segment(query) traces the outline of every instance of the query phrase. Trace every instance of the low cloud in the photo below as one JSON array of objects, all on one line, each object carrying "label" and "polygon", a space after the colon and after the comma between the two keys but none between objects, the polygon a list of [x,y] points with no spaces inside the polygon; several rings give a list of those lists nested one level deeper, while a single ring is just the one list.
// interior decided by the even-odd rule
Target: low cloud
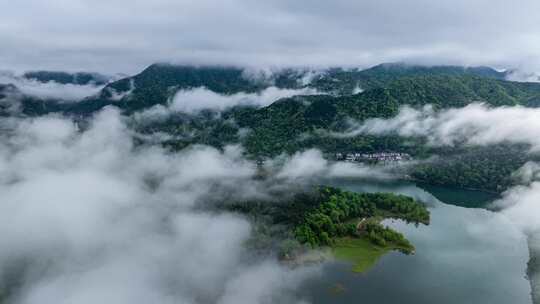
[{"label": "low cloud", "polygon": [[114,101],[118,101],[131,96],[131,95],[135,89],[135,82],[133,78],[131,78],[129,82],[129,89],[126,91],[118,91],[112,87],[107,87],[107,89],[106,89],[110,94],[109,100],[110,99]]},{"label": "low cloud", "polygon": [[[395,117],[387,119],[376,118],[367,120],[362,124],[358,124],[349,132],[342,134],[335,134],[335,136],[355,136],[363,134],[382,135],[392,134],[408,137],[425,137],[429,144],[436,146],[451,146],[459,144],[476,145],[487,145],[503,143],[528,144],[531,148],[531,152],[540,152],[540,109],[519,106],[509,107],[490,107],[484,104],[475,103],[464,107],[436,111],[429,105],[419,110],[407,106],[403,107]],[[506,191],[501,199],[493,205],[503,209],[503,213],[507,215],[526,233],[540,233],[540,168],[540,164],[533,162],[528,162],[514,174],[515,180],[520,180],[521,184]]]},{"label": "low cloud", "polygon": [[514,177],[522,182],[520,184],[503,193],[502,198],[493,203],[494,208],[502,209],[501,212],[509,217],[523,231],[530,236],[535,235],[540,236],[540,164],[532,161],[527,163],[514,173]]},{"label": "low cloud", "polygon": [[227,146],[222,150],[196,145],[174,154],[158,146],[136,146],[131,139],[136,134],[126,126],[125,119],[118,110],[109,107],[99,111],[83,130],[74,121],[55,115],[32,118],[8,118],[0,122],[0,164],[0,248],[0,285],[11,303],[179,303],[303,303],[294,291],[305,279],[318,273],[320,267],[312,266],[292,269],[278,263],[275,258],[254,256],[244,245],[251,235],[251,222],[239,215],[207,209],[205,203],[227,199],[275,199],[272,193],[286,189],[300,189],[317,179],[340,176],[369,176],[369,169],[350,164],[337,164],[326,161],[319,150],[310,150],[268,161],[272,166],[269,177],[263,180],[256,178],[259,169],[255,163],[244,158],[241,146]]},{"label": "low cloud", "polygon": [[530,72],[519,70],[513,70],[509,72],[508,71],[506,76],[506,80],[512,81],[523,82],[540,82],[540,75],[536,72]]},{"label": "low cloud", "polygon": [[186,90],[179,90],[167,105],[156,105],[150,108],[134,114],[133,117],[138,123],[144,124],[168,118],[172,114],[178,113],[197,114],[204,110],[223,111],[235,106],[245,106],[262,107],[267,106],[280,99],[300,95],[307,95],[320,94],[315,90],[310,88],[298,89],[282,89],[275,87],[270,87],[265,89],[258,93],[239,93],[228,95],[220,94],[203,87]]},{"label": "low cloud", "polygon": [[170,110],[177,112],[195,113],[205,109],[209,109],[221,111],[236,106],[251,106],[262,107],[267,106],[279,99],[299,95],[308,95],[317,94],[316,90],[308,88],[302,89],[282,89],[275,87],[270,87],[265,89],[258,93],[238,93],[230,95],[225,95],[219,94],[202,87],[189,90],[182,90],[177,92],[169,106]]},{"label": "low cloud", "polygon": [[381,166],[368,166],[361,164],[346,162],[330,162],[324,158],[322,152],[316,149],[311,149],[302,152],[298,152],[291,156],[283,156],[274,160],[266,166],[270,168],[278,166],[277,170],[270,170],[276,172],[275,177],[279,179],[285,179],[294,181],[307,180],[330,178],[358,178],[391,179],[396,177],[389,167]]},{"label": "low cloud", "polygon": [[0,114],[9,116],[18,114],[21,111],[22,107],[21,101],[24,96],[22,94],[15,86],[11,85],[4,85],[0,84]]},{"label": "low cloud", "polygon": [[523,231],[527,234],[536,234],[540,233],[540,181],[537,180],[527,185],[520,185],[512,188],[505,192],[500,200],[494,201],[494,206],[503,209],[502,213],[509,217]]},{"label": "low cloud", "polygon": [[[459,144],[474,145],[488,145],[502,143],[529,144],[532,152],[540,152],[540,108],[526,108],[521,106],[492,108],[484,104],[476,103],[462,108],[458,108],[436,111],[429,105],[419,110],[404,106],[395,117],[388,119],[370,119],[361,124],[356,124],[349,132],[342,134],[334,134],[334,136],[355,136],[363,134],[382,135],[392,134],[409,137],[422,137],[427,139],[428,144],[436,146],[451,146]],[[540,181],[540,164],[536,162],[528,162],[513,175],[517,180],[521,180],[520,184],[509,189],[503,193],[501,198],[493,203],[493,207],[498,210],[508,218],[524,233],[528,236],[530,249],[532,258],[538,259],[540,255]],[[540,298],[540,273],[529,273],[534,289],[534,298]]]},{"label": "low cloud", "polygon": [[275,85],[276,78],[282,76],[288,76],[292,79],[296,79],[297,83],[302,86],[307,86],[315,79],[322,76],[326,72],[325,69],[317,69],[304,67],[288,68],[279,67],[273,66],[274,67],[256,66],[246,66],[243,71],[242,76],[246,79],[255,83],[265,84],[270,86]]},{"label": "low cloud", "polygon": [[118,110],[106,108],[95,116],[87,129],[82,130],[73,121],[56,116],[20,119],[10,118],[0,122],[2,129],[0,144],[0,239],[0,285],[11,303],[182,303],[241,303],[296,302],[292,289],[317,269],[313,268],[292,269],[279,265],[271,258],[253,258],[243,245],[250,236],[252,225],[244,218],[234,214],[209,212],[199,208],[202,201],[230,198],[255,198],[265,195],[263,182],[253,179],[257,172],[256,165],[242,157],[242,148],[230,145],[221,151],[205,146],[194,146],[179,153],[172,153],[156,146],[134,146],[131,134]]},{"label": "low cloud", "polygon": [[535,302],[540,299],[540,274],[537,264],[540,255],[540,163],[529,162],[516,172],[517,177],[520,177],[523,184],[514,187],[503,193],[502,197],[493,203],[493,207],[497,209],[508,218],[523,232],[527,235],[530,255],[530,262],[528,266],[527,276],[531,283],[532,291],[532,296]]},{"label": "low cloud", "polygon": [[540,109],[519,106],[509,107],[490,107],[481,103],[474,103],[462,108],[454,108],[446,110],[435,111],[432,106],[428,105],[419,110],[406,106],[402,107],[398,114],[394,117],[389,119],[369,119],[361,124],[356,124],[349,132],[332,135],[340,137],[350,137],[363,134],[380,135],[393,134],[408,137],[425,137],[429,144],[436,146],[450,146],[458,144],[481,145],[495,144],[505,142],[530,144],[533,151],[540,151]]},{"label": "low cloud", "polygon": [[2,72],[0,75],[0,84],[11,84],[16,86],[23,94],[44,99],[53,99],[66,102],[78,101],[98,93],[105,85],[100,85],[88,84],[84,85],[70,84],[63,84],[52,81],[47,82],[43,82],[18,76],[8,72]]}]

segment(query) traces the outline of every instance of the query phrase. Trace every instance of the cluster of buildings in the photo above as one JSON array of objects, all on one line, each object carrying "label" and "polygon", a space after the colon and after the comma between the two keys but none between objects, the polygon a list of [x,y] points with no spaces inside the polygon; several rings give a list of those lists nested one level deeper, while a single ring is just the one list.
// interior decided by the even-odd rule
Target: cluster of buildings
[{"label": "cluster of buildings", "polygon": [[335,156],[336,160],[339,160],[353,162],[371,162],[375,163],[382,162],[398,162],[402,161],[411,160],[411,156],[407,153],[393,152],[377,152],[375,153],[336,153]]}]

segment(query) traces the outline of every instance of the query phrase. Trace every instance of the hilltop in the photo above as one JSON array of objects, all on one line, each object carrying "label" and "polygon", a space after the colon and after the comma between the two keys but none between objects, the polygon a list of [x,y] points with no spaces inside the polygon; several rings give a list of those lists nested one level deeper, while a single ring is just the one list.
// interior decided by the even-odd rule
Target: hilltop
[{"label": "hilltop", "polygon": [[[241,144],[250,158],[263,159],[285,153],[291,154],[305,149],[318,148],[328,155],[338,152],[363,152],[396,151],[409,153],[416,159],[425,159],[437,155],[445,155],[444,161],[417,167],[411,174],[415,178],[433,183],[470,187],[499,192],[513,184],[509,174],[531,159],[526,146],[503,146],[477,148],[457,147],[435,148],[427,146],[422,138],[407,138],[394,135],[379,136],[363,135],[348,137],[327,136],[328,132],[343,132],[352,120],[358,124],[370,118],[387,118],[395,116],[404,104],[416,108],[431,104],[435,110],[462,107],[475,102],[482,102],[494,107],[520,105],[526,107],[537,107],[540,103],[540,84],[506,81],[507,74],[487,67],[422,66],[392,63],[378,65],[365,70],[337,68],[315,71],[307,69],[284,69],[262,74],[237,67],[217,66],[193,66],[162,64],[153,64],[138,74],[108,83],[100,92],[81,101],[72,103],[26,96],[13,85],[0,86],[1,111],[4,116],[16,112],[28,116],[58,113],[79,118],[89,116],[106,106],[115,106],[131,117],[134,128],[142,135],[167,134],[159,142],[175,151],[193,144],[205,144],[220,148],[228,144]],[[312,90],[317,95],[302,95],[282,98],[264,106],[237,105],[220,110],[211,108],[193,113],[168,108],[177,92],[200,88],[224,98],[246,93],[256,99],[261,93],[270,88],[277,90]],[[37,75],[43,81],[50,79],[60,82],[64,74],[37,72],[26,76]],[[145,111],[157,108],[165,114],[156,119],[141,120]],[[494,166],[501,169],[493,173]]]}]

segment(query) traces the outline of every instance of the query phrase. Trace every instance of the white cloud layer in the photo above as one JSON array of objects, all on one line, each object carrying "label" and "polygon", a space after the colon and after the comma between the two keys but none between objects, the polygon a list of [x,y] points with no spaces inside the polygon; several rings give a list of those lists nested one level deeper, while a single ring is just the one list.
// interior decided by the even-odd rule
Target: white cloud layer
[{"label": "white cloud layer", "polygon": [[105,85],[100,85],[88,84],[84,85],[70,84],[63,84],[52,81],[46,82],[42,82],[35,80],[17,76],[8,72],[0,72],[0,84],[13,84],[25,95],[33,96],[46,99],[54,99],[64,101],[78,101],[84,98],[98,93]]},{"label": "white cloud layer", "polygon": [[206,212],[200,203],[227,198],[270,198],[270,189],[284,189],[295,183],[302,183],[329,176],[356,176],[368,174],[368,168],[338,166],[325,161],[319,151],[311,150],[287,157],[273,167],[275,174],[266,180],[253,179],[257,172],[256,165],[242,157],[242,148],[230,145],[221,151],[206,146],[195,146],[174,154],[156,146],[134,146],[131,132],[125,125],[118,111],[112,108],[105,108],[92,119],[88,128],[82,131],[73,121],[56,116],[33,118],[7,118],[1,121],[0,152],[0,249],[0,287],[18,286],[9,303],[119,303],[292,303],[302,300],[295,298],[293,290],[317,269],[310,267],[291,269],[281,265],[271,258],[253,258],[243,245],[250,235],[251,227],[247,219],[228,213]]},{"label": "white cloud layer", "polygon": [[89,129],[81,133],[73,122],[53,116],[25,120],[7,119],[1,123],[5,131],[0,142],[0,247],[0,286],[11,285],[18,276],[9,276],[15,271],[20,277],[20,290],[12,299],[13,303],[208,303],[265,303],[267,293],[277,297],[301,280],[307,270],[292,271],[269,260],[260,264],[245,263],[243,258],[246,254],[243,245],[250,233],[250,225],[245,219],[228,214],[214,214],[193,210],[198,202],[213,195],[219,197],[214,187],[241,195],[257,195],[250,182],[255,172],[255,165],[242,158],[238,147],[230,147],[221,152],[209,147],[194,147],[180,154],[170,154],[158,147],[133,147],[130,135],[116,110],[106,108],[93,120]]},{"label": "white cloud layer", "polygon": [[310,95],[317,94],[316,90],[310,88],[300,89],[282,89],[275,87],[269,87],[258,93],[244,93],[244,92],[228,95],[224,95],[216,93],[203,87],[186,90],[181,90],[177,92],[168,108],[174,112],[195,113],[205,109],[209,109],[221,111],[234,106],[251,106],[262,107],[267,106],[279,99],[299,95]]},{"label": "white cloud layer", "polygon": [[[540,152],[540,109],[517,106],[513,107],[501,107],[491,108],[483,104],[472,104],[465,107],[438,111],[434,111],[432,107],[427,106],[420,110],[407,107],[403,107],[397,116],[389,119],[370,119],[361,124],[354,127],[352,131],[345,134],[334,134],[338,136],[354,136],[362,134],[397,134],[403,136],[417,136],[426,138],[430,144],[439,146],[460,144],[481,145],[508,143],[529,144],[532,152]],[[536,162],[528,162],[514,174],[516,179],[520,180],[521,184],[513,187],[504,192],[501,198],[494,202],[493,206],[509,219],[523,232],[528,236],[531,258],[538,259],[540,255],[540,164]],[[533,287],[533,298],[540,299],[540,273],[528,273]]]},{"label": "white cloud layer", "polygon": [[[483,104],[472,104],[465,107],[438,111],[434,111],[432,107],[427,106],[420,110],[413,109],[409,107],[403,107],[397,116],[389,119],[371,119],[356,127],[350,132],[346,134],[335,134],[339,136],[354,136],[362,134],[397,134],[403,136],[417,136],[426,138],[430,144],[439,146],[460,144],[481,145],[508,143],[529,144],[532,152],[540,152],[540,108],[527,108],[519,106],[491,108]],[[540,164],[536,162],[528,162],[514,174],[517,179],[521,180],[521,184],[506,190],[500,199],[494,202],[493,206],[497,208],[528,236],[532,255],[538,258],[540,254],[540,202]],[[540,290],[540,273],[531,273],[535,290]]]},{"label": "white cloud layer", "polygon": [[356,136],[362,134],[371,134],[375,135],[394,134],[409,137],[425,137],[430,144],[440,146],[462,143],[474,145],[485,145],[506,142],[530,144],[533,151],[540,151],[540,109],[517,106],[513,107],[489,107],[484,104],[475,103],[461,108],[454,108],[435,112],[429,105],[419,110],[406,106],[402,107],[395,117],[387,119],[376,118],[367,120],[363,123],[354,127],[351,131],[343,134],[333,134],[337,136]]},{"label": "white cloud layer", "polygon": [[503,198],[495,202],[495,206],[504,208],[503,213],[511,219],[512,219],[515,224],[528,234],[536,234],[540,233],[540,181],[537,180],[527,185],[522,185],[512,188],[503,194]]},{"label": "white cloud layer", "polygon": [[521,184],[510,189],[503,194],[502,198],[494,202],[494,206],[498,208],[502,208],[502,212],[511,219],[523,231],[529,235],[537,238],[540,237],[540,164],[535,162],[527,162],[524,166],[517,171],[514,175],[521,180]]},{"label": "white cloud layer", "polygon": [[[484,104],[475,103],[464,107],[435,111],[429,105],[419,110],[404,106],[395,117],[387,119],[369,119],[353,128],[350,132],[343,134],[335,134],[335,136],[355,136],[363,134],[383,135],[392,134],[410,137],[425,137],[431,145],[440,146],[460,144],[479,145],[485,145],[505,143],[530,144],[532,152],[540,152],[540,109],[517,106],[511,107],[489,107]],[[502,199],[496,202],[497,206],[504,208],[503,213],[509,216],[524,231],[528,233],[540,233],[540,164],[533,162],[528,162],[514,175],[520,179],[523,185],[517,186],[505,192]]]},{"label": "white cloud layer", "polygon": [[187,90],[179,90],[166,106],[161,105],[157,105],[142,111],[135,114],[135,119],[140,122],[146,122],[163,119],[172,114],[180,112],[184,113],[195,114],[203,110],[207,110],[222,111],[235,106],[247,106],[262,107],[267,106],[280,99],[294,96],[320,94],[314,89],[309,88],[297,89],[282,89],[271,86],[257,93],[244,93],[244,92],[228,95],[221,94],[211,91],[204,87],[200,87]]},{"label": "white cloud layer", "polygon": [[540,76],[538,73],[519,70],[515,70],[507,73],[506,78],[506,80],[512,81],[523,82],[540,82]]},{"label": "white cloud layer", "polygon": [[[267,165],[268,169],[272,171],[276,171],[275,177],[279,179],[284,179],[292,181],[327,178],[359,178],[382,179],[394,179],[396,175],[391,173],[391,168],[386,166],[378,167],[346,162],[330,162],[324,159],[321,151],[314,149],[310,149],[302,152],[298,152],[291,156],[283,156],[274,160]],[[278,166],[278,170],[271,168]]]},{"label": "white cloud layer", "polygon": [[510,9],[507,0],[447,1],[417,0],[412,1],[380,0],[293,1],[283,0],[255,1],[243,0],[214,1],[162,0],[153,1],[55,0],[46,2],[39,0],[20,0],[0,2],[0,38],[3,46],[0,50],[0,67],[12,69],[95,70],[103,72],[136,72],[153,62],[170,60],[182,63],[210,63],[264,66],[313,66],[344,65],[365,66],[391,61],[405,61],[432,64],[480,64],[540,70],[539,18],[534,18],[533,13],[540,11],[540,3],[535,0],[524,0]]}]

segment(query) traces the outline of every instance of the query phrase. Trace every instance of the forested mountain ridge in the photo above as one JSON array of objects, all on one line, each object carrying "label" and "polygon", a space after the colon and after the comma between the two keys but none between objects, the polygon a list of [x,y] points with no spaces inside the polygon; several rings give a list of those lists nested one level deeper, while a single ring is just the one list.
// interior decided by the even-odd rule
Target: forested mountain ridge
[{"label": "forested mountain ridge", "polygon": [[[328,95],[337,96],[345,96],[352,95],[362,90],[366,91],[383,88],[387,89],[389,94],[401,104],[409,104],[413,105],[430,103],[446,106],[459,106],[475,100],[485,100],[491,104],[498,105],[522,104],[535,106],[539,103],[540,85],[532,83],[521,83],[504,81],[505,74],[486,67],[474,67],[440,66],[426,67],[401,64],[383,64],[364,70],[335,68],[322,71],[315,71],[304,69],[284,69],[268,75],[252,75],[242,68],[218,66],[186,66],[166,64],[153,64],[135,76],[125,78],[109,83],[97,94],[75,104],[67,105],[60,105],[52,99],[40,107],[38,113],[32,103],[27,114],[41,114],[58,111],[80,115],[90,114],[108,105],[114,105],[129,113],[151,107],[158,104],[167,104],[178,90],[204,87],[211,91],[226,95],[242,92],[251,93],[260,91],[271,86],[290,89],[311,88]],[[31,72],[24,75],[30,78],[37,78],[41,81],[52,80],[62,83],[72,83],[76,78],[86,84],[92,73]]]},{"label": "forested mountain ridge", "polygon": [[[361,136],[349,138],[338,138],[319,135],[319,130],[341,131],[345,130],[347,119],[361,122],[369,118],[381,117],[386,118],[395,116],[403,105],[418,107],[425,105],[432,105],[437,109],[465,106],[473,102],[484,102],[493,106],[511,106],[515,105],[536,106],[540,99],[540,84],[518,83],[467,75],[457,76],[422,76],[404,77],[389,83],[387,87],[368,90],[358,94],[341,96],[325,95],[301,96],[281,99],[266,107],[258,108],[237,107],[221,113],[219,121],[198,116],[198,122],[185,124],[173,118],[169,123],[165,122],[149,127],[151,131],[162,130],[170,133],[192,131],[202,135],[197,139],[188,139],[184,142],[176,143],[182,146],[193,140],[211,144],[224,144],[241,140],[250,153],[270,156],[284,152],[291,153],[306,148],[317,147],[327,152],[338,151],[373,151],[392,148],[418,154],[420,150],[426,150],[416,145],[410,145],[411,140],[389,136],[385,137]],[[234,136],[241,128],[250,129],[249,133],[241,139]]]},{"label": "forested mountain ridge", "polygon": [[229,67],[210,67],[180,66],[165,64],[153,64],[135,76],[122,79],[111,83],[104,88],[98,96],[89,98],[70,110],[79,113],[84,113],[97,110],[106,105],[114,104],[128,112],[139,110],[159,104],[166,104],[177,90],[204,87],[219,94],[231,94],[241,92],[257,92],[268,85],[258,84],[242,76],[244,69]]},{"label": "forested mountain ridge", "polygon": [[[424,77],[447,76],[451,77],[472,76],[481,77],[485,79],[504,79],[504,73],[485,67],[469,68],[450,66],[423,67],[400,64],[383,64],[364,70],[335,68],[322,71],[314,71],[299,69],[283,69],[268,75],[251,75],[244,69],[235,67],[213,66],[189,66],[165,64],[153,64],[140,73],[132,77],[125,78],[107,85],[98,96],[90,98],[71,110],[80,113],[96,110],[107,104],[114,104],[129,112],[138,110],[158,104],[165,104],[177,90],[204,87],[216,93],[228,95],[241,92],[251,93],[260,91],[271,86],[279,88],[296,89],[309,87],[330,95],[351,95],[358,90],[365,90],[386,87],[395,81],[404,77]],[[117,100],[114,96],[126,94]]]},{"label": "forested mountain ridge", "polygon": [[49,82],[53,81],[57,83],[63,84],[86,85],[90,84],[99,85],[103,85],[110,81],[110,77],[98,73],[82,72],[71,73],[59,71],[30,71],[23,74],[23,77],[28,79],[35,80],[41,82]]},{"label": "forested mountain ridge", "polygon": [[[116,106],[129,115],[138,113],[157,105],[167,106],[171,99],[178,90],[204,87],[211,91],[225,96],[237,93],[256,93],[272,86],[284,89],[312,88],[322,94],[284,98],[263,107],[237,106],[218,112],[210,109],[195,113],[170,112],[168,117],[148,122],[134,122],[135,127],[142,135],[151,135],[157,132],[168,135],[161,143],[174,149],[181,149],[192,144],[204,144],[219,147],[229,144],[243,144],[249,157],[260,158],[272,157],[284,153],[291,153],[315,147],[330,155],[336,152],[361,152],[394,151],[406,152],[417,158],[426,158],[443,152],[447,157],[444,162],[419,166],[411,173],[415,178],[466,187],[479,187],[498,192],[507,188],[512,182],[508,174],[528,160],[526,146],[507,149],[503,147],[469,150],[447,148],[443,151],[426,146],[422,138],[405,138],[394,135],[381,136],[361,135],[350,137],[328,136],[329,132],[343,132],[351,121],[358,123],[370,118],[387,118],[395,116],[403,105],[418,107],[431,104],[435,109],[462,107],[473,102],[483,102],[491,106],[515,106],[536,107],[540,105],[540,84],[505,81],[506,73],[483,67],[471,68],[447,66],[423,67],[400,64],[382,64],[366,70],[350,69],[331,69],[317,73],[307,70],[286,69],[269,75],[253,75],[240,68],[208,66],[180,66],[156,63],[135,76],[108,83],[98,94],[76,103],[68,103],[25,96],[12,85],[0,86],[0,111],[6,116],[17,107],[24,115],[33,116],[56,112],[77,116],[88,116],[108,105]],[[16,107],[10,101],[9,96],[18,96]],[[505,170],[493,170],[498,165]]]},{"label": "forested mountain ridge", "polygon": [[40,97],[26,95],[13,84],[0,84],[0,116],[4,116],[21,115],[33,117],[51,113],[65,113],[71,105],[57,100],[44,98],[38,98]]},{"label": "forested mountain ridge", "polygon": [[504,80],[506,76],[506,72],[500,72],[488,67],[472,67],[450,66],[425,66],[411,65],[400,63],[384,63],[364,70],[356,69],[351,69],[347,70],[338,68],[326,71],[324,76],[317,77],[312,80],[312,86],[324,91],[333,92],[348,93],[353,92],[356,87],[366,90],[382,87],[386,87],[390,83],[400,78],[406,77],[425,76],[475,76],[485,78]]}]

